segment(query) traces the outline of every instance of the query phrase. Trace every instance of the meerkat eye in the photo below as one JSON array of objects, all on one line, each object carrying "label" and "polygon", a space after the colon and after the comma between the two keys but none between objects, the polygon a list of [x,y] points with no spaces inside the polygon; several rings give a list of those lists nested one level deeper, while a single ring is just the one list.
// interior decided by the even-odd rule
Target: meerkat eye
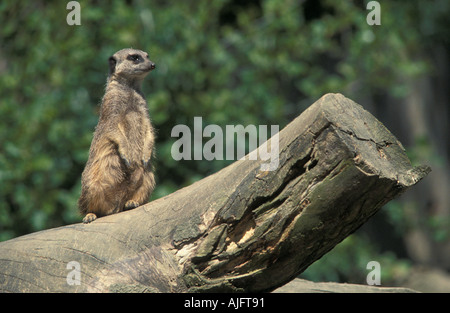
[{"label": "meerkat eye", "polygon": [[127,56],[127,60],[129,60],[135,62],[141,61],[141,56],[137,54],[132,54]]}]

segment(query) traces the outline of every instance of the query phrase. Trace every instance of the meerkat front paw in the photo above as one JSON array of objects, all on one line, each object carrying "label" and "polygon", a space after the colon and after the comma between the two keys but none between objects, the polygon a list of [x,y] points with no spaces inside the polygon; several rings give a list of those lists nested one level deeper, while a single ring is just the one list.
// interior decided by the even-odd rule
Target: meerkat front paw
[{"label": "meerkat front paw", "polygon": [[97,219],[97,216],[93,213],[88,213],[83,219],[83,223],[85,223],[86,224],[91,222]]},{"label": "meerkat front paw", "polygon": [[127,167],[130,167],[131,163],[131,159],[129,155],[125,152],[127,150],[122,147],[119,147],[118,152],[120,157],[124,163]]},{"label": "meerkat front paw", "polygon": [[139,203],[137,201],[133,200],[130,200],[125,203],[124,211],[125,210],[130,210],[135,208],[139,206]]},{"label": "meerkat front paw", "polygon": [[120,156],[123,161],[128,168],[129,168],[131,163],[130,164],[129,158],[128,158],[125,156],[121,154],[120,155]]},{"label": "meerkat front paw", "polygon": [[142,155],[141,158],[142,166],[143,164],[144,168],[147,168],[150,164],[152,156],[152,151],[151,149],[147,149]]},{"label": "meerkat front paw", "polygon": [[146,159],[148,160],[142,160],[143,167],[146,168],[150,165],[150,159]]}]

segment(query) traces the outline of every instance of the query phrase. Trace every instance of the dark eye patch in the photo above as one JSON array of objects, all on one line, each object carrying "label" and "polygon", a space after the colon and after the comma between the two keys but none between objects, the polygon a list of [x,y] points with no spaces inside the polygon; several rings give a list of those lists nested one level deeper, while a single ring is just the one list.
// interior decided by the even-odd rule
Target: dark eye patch
[{"label": "dark eye patch", "polygon": [[136,54],[131,54],[127,56],[127,60],[129,60],[135,62],[135,63],[140,62],[142,61],[142,57],[140,55]]}]

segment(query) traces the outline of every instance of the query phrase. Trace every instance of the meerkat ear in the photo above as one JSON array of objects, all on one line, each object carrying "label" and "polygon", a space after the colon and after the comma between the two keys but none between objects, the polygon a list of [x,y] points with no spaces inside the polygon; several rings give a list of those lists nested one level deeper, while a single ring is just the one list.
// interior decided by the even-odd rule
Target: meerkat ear
[{"label": "meerkat ear", "polygon": [[112,75],[115,71],[115,69],[117,61],[114,57],[115,56],[111,56],[111,58],[110,56],[108,60],[109,62],[109,75]]}]

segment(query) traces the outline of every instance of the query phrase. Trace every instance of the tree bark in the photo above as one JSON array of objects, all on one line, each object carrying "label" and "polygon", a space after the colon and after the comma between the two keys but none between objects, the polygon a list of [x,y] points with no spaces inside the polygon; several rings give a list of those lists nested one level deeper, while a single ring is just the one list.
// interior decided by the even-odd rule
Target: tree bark
[{"label": "tree bark", "polygon": [[175,292],[240,291],[252,292],[270,291],[290,281],[364,223],[387,202],[423,178],[430,171],[427,166],[412,167],[399,141],[377,120],[359,105],[339,94],[326,94],[266,143],[273,148],[279,138],[279,165],[274,171],[261,171],[260,167],[264,160],[240,160],[218,172],[172,194],[130,211],[101,218],[90,224],[75,224],[31,234],[0,243],[0,292]]}]

